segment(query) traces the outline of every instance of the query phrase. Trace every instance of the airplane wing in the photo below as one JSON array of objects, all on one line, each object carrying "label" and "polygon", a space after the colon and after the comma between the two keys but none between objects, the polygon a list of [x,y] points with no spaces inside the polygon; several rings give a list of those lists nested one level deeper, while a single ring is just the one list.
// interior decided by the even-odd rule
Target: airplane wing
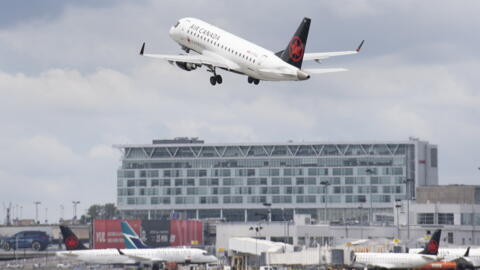
[{"label": "airplane wing", "polygon": [[350,51],[327,52],[315,53],[305,53],[303,57],[304,62],[305,61],[309,60],[313,60],[319,63],[320,63],[321,60],[336,56],[350,55],[359,53],[364,43],[364,39],[357,48],[356,50]]},{"label": "airplane wing", "polygon": [[228,70],[236,68],[231,65],[231,64],[224,60],[219,57],[216,57],[204,55],[172,55],[150,54],[144,53],[145,48],[145,44],[144,42],[140,51],[140,55],[147,57],[165,60],[169,62],[182,62],[195,64],[200,65],[206,65],[223,68]]}]

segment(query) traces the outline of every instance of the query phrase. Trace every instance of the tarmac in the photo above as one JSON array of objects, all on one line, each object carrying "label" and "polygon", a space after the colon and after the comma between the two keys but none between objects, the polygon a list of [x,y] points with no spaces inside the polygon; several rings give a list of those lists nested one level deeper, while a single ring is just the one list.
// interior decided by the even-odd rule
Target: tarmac
[{"label": "tarmac", "polygon": [[74,270],[95,269],[101,270],[104,269],[137,269],[136,267],[126,266],[126,267],[107,265],[90,265],[83,262],[76,261],[71,259],[59,258],[55,256],[55,250],[50,249],[45,251],[21,250],[15,251],[17,252],[0,250],[0,270],[9,269],[23,269],[27,270],[34,269],[70,269]]}]

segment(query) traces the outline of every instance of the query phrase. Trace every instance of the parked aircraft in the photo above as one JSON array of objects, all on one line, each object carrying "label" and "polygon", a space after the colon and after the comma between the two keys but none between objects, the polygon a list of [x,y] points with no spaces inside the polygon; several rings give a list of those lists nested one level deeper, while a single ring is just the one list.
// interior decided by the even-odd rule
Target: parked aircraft
[{"label": "parked aircraft", "polygon": [[[469,269],[480,268],[480,249],[476,248],[477,249],[472,249],[469,247],[465,248],[441,248],[438,250],[438,254],[442,259],[441,261],[436,263],[442,263],[446,264],[451,263],[455,263],[457,269]],[[418,252],[419,249],[410,249],[408,253],[413,253]]]},{"label": "parked aircraft", "polygon": [[355,253],[354,263],[366,267],[370,267],[390,269],[419,268],[425,265],[442,260],[438,255],[437,257],[440,240],[441,230],[435,231],[430,240],[422,251],[418,254],[406,253]]},{"label": "parked aircraft", "polygon": [[[291,81],[306,80],[310,78],[311,74],[317,74],[333,72],[346,71],[346,69],[340,68],[302,69],[302,61],[307,60],[313,60],[317,62],[331,57],[358,53],[364,42],[363,40],[356,50],[346,51],[311,53],[305,53],[305,50],[311,19],[305,17],[284,50],[275,53],[260,46],[198,19],[192,18],[182,18],[169,31],[170,36],[187,54],[183,55],[172,55],[150,54],[145,53],[145,42],[140,51],[140,55],[165,60],[172,64],[176,64],[179,68],[189,71],[194,70],[202,66],[206,66],[208,71],[213,74],[210,78],[211,85],[221,84],[223,80],[221,75],[217,74],[217,68],[248,76],[248,83],[258,84],[260,80],[271,81]],[[192,51],[197,54],[188,54]]]}]

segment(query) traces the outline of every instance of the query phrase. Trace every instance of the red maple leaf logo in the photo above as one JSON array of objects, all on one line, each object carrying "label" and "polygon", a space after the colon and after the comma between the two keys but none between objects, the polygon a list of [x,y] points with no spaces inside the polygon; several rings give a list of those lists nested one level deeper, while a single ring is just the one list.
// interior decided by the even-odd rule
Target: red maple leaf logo
[{"label": "red maple leaf logo", "polygon": [[294,36],[290,42],[288,50],[289,50],[289,56],[291,60],[295,62],[299,62],[303,57],[304,47],[304,45],[302,41],[298,36]]},{"label": "red maple leaf logo", "polygon": [[438,249],[438,245],[437,241],[433,240],[432,240],[428,243],[427,248],[427,250],[431,253],[436,253]]},{"label": "red maple leaf logo", "polygon": [[64,242],[66,246],[67,249],[69,250],[77,248],[77,247],[79,243],[77,238],[73,236],[68,236],[65,240]]}]

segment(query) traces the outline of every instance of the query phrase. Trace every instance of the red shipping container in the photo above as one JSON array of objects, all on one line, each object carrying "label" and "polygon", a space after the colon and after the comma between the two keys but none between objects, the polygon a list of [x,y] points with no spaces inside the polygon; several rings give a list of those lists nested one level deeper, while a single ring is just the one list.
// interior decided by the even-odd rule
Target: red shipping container
[{"label": "red shipping container", "polygon": [[[93,248],[96,249],[119,248],[125,248],[123,236],[121,229],[120,220],[116,220],[96,219],[93,223]],[[126,220],[138,235],[140,235],[141,224],[141,220]]]},{"label": "red shipping container", "polygon": [[171,220],[170,227],[170,246],[192,246],[199,245],[203,244],[203,225],[202,221],[196,220]]}]

